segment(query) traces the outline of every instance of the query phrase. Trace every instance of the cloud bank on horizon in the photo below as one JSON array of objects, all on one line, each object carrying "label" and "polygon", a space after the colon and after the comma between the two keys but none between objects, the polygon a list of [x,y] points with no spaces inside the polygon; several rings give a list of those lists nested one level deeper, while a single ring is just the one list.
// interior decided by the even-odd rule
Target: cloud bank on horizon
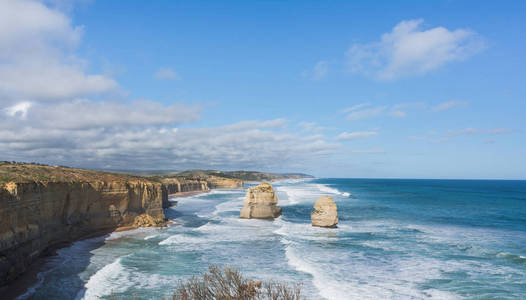
[{"label": "cloud bank on horizon", "polygon": [[[76,23],[71,12],[52,2],[31,0],[3,0],[0,6],[0,160],[33,161],[93,168],[124,169],[182,169],[191,168],[254,169],[284,171],[307,171],[324,174],[337,170],[341,174],[354,168],[372,176],[393,173],[378,171],[367,173],[369,167],[386,163],[379,156],[386,157],[393,152],[398,160],[397,144],[409,141],[421,141],[429,145],[451,141],[464,136],[489,136],[483,140],[495,142],[494,136],[515,132],[492,124],[482,128],[462,127],[425,132],[401,127],[395,129],[402,135],[394,139],[387,122],[400,122],[414,117],[444,114],[472,107],[473,101],[445,99],[441,101],[410,100],[382,102],[358,99],[345,103],[336,103],[337,108],[316,121],[288,108],[265,119],[244,118],[241,110],[238,118],[209,123],[207,117],[214,113],[214,105],[204,105],[176,96],[177,100],[159,99],[155,92],[148,96],[135,96],[136,85],[123,84],[109,72],[98,71],[90,54],[81,46],[90,28]],[[353,79],[347,73],[363,75],[374,84],[394,84],[399,79],[422,77],[447,65],[467,60],[488,48],[485,39],[472,29],[450,29],[441,26],[428,28],[422,19],[400,21],[388,32],[381,34],[379,41],[352,44],[345,54],[344,62],[319,57],[313,69],[302,73],[300,77],[315,84],[329,84],[339,67],[350,83]],[[177,86],[183,84],[187,76],[167,63],[153,65],[150,75],[153,85]]]},{"label": "cloud bank on horizon", "polygon": [[[7,63],[0,66],[0,103],[3,107],[3,121],[0,125],[0,151],[4,159],[26,161],[39,161],[102,168],[126,169],[213,168],[276,168],[282,165],[281,160],[286,160],[291,167],[317,157],[330,155],[336,146],[319,135],[298,135],[287,131],[284,120],[248,121],[212,128],[178,128],[180,124],[190,123],[199,119],[200,106],[176,103],[168,106],[153,100],[138,99],[131,102],[118,99],[122,89],[114,79],[102,74],[91,74],[86,71],[87,62],[78,56],[75,50],[82,39],[83,28],[73,25],[69,17],[62,12],[35,0],[0,1],[0,58]],[[155,79],[176,80],[181,77],[170,68],[160,68],[154,75]]]}]

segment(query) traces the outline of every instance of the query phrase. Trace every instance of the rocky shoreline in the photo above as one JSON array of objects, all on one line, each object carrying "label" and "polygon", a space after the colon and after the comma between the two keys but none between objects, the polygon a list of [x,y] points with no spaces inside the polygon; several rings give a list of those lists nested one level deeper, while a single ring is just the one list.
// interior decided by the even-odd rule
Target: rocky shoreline
[{"label": "rocky shoreline", "polygon": [[115,231],[127,230],[142,227],[159,227],[166,226],[166,219],[164,209],[170,207],[169,195],[175,195],[209,191],[212,188],[222,188],[243,187],[243,181],[238,179],[222,178],[216,176],[200,177],[144,177],[70,168],[24,164],[1,164],[0,169],[0,205],[0,287],[9,284],[31,268],[32,264],[40,258],[69,243],[82,239]]},{"label": "rocky shoreline", "polygon": [[76,241],[103,235],[116,231],[132,230],[141,227],[164,227],[167,223],[164,209],[176,205],[176,201],[169,201],[169,198],[190,196],[195,194],[208,192],[212,189],[226,188],[231,189],[244,187],[244,180],[237,177],[281,179],[276,174],[242,171],[231,172],[209,171],[195,171],[164,175],[141,176],[82,169],[34,164],[0,162],[0,292],[10,297],[22,294],[37,281],[37,275],[45,265],[46,257],[53,255],[55,251]]}]

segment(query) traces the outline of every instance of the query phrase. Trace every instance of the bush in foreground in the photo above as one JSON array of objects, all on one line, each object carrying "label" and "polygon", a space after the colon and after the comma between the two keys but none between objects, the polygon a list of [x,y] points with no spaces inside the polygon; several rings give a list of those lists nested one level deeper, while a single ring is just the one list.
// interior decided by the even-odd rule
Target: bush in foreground
[{"label": "bush in foreground", "polygon": [[289,285],[272,281],[256,281],[244,277],[238,270],[226,267],[210,266],[209,272],[202,275],[202,277],[193,277],[184,282],[179,282],[176,291],[173,295],[172,300],[298,300],[302,299],[300,285],[289,286]]}]

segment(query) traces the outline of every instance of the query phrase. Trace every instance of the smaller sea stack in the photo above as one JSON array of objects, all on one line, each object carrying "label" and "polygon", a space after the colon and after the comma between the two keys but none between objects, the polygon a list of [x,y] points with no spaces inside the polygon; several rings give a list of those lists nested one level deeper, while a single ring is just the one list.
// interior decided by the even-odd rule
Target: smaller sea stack
[{"label": "smaller sea stack", "polygon": [[268,183],[262,183],[262,184],[249,188],[246,194],[244,202],[244,206],[240,213],[240,218],[244,218],[249,219],[253,218],[260,219],[273,219],[279,217],[281,214],[281,207],[277,206],[278,200],[272,186]]},{"label": "smaller sea stack", "polygon": [[320,196],[316,201],[314,206],[314,210],[311,214],[311,218],[312,226],[332,228],[335,228],[338,222],[338,218],[337,207],[332,197],[328,196]]}]

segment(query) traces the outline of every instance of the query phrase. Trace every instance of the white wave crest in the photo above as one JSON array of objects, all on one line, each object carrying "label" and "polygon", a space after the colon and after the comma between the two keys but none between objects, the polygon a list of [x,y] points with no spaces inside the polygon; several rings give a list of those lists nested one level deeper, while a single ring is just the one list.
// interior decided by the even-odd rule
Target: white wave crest
[{"label": "white wave crest", "polygon": [[326,193],[339,195],[345,197],[349,197],[350,195],[350,193],[346,192],[342,192],[335,188],[333,188],[323,184],[317,184],[318,189],[323,192]]},{"label": "white wave crest", "polygon": [[82,299],[87,300],[96,299],[100,299],[100,297],[109,295],[113,292],[116,293],[123,292],[134,284],[128,278],[127,273],[121,262],[121,256],[112,263],[105,266],[90,277],[83,290],[78,293],[76,299]]}]

